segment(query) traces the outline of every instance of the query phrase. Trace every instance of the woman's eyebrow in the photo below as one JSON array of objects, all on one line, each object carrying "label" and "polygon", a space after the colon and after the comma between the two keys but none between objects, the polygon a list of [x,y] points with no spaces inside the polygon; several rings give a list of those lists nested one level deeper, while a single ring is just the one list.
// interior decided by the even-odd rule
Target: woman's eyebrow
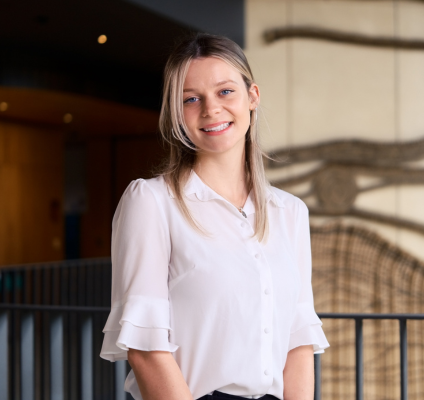
[{"label": "woman's eyebrow", "polygon": [[215,84],[215,87],[229,82],[233,83],[238,84],[236,81],[232,80],[223,80],[225,81],[221,81]]},{"label": "woman's eyebrow", "polygon": [[[235,84],[238,85],[238,83],[236,81],[232,80],[226,80],[218,82],[214,85],[216,87],[230,82]],[[182,90],[184,91],[182,92],[193,92],[197,90],[191,88],[187,88]]]}]

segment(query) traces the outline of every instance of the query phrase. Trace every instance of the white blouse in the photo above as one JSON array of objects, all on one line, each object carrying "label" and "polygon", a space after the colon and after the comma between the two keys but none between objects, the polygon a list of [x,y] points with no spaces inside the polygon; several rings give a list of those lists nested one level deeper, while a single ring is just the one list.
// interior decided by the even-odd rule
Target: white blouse
[{"label": "white blouse", "polygon": [[[100,357],[112,361],[127,359],[127,350],[131,348],[147,351],[159,350],[171,351],[195,400],[216,390],[234,395],[256,398],[268,393],[283,400],[283,373],[288,351],[300,345],[313,345],[314,353],[322,353],[329,345],[321,327],[321,322],[314,310],[311,282],[311,260],[308,209],[300,199],[274,187],[268,187],[267,193],[270,233],[267,243],[259,242],[253,235],[255,209],[251,192],[244,207],[247,219],[233,205],[202,182],[193,170],[184,189],[187,204],[194,218],[207,233],[203,234],[193,228],[183,216],[169,188],[162,177],[147,180],[139,179],[131,182],[124,193],[115,212],[112,225],[112,308],[103,331],[105,335]],[[132,370],[126,379],[125,388],[137,400],[142,398]]]}]

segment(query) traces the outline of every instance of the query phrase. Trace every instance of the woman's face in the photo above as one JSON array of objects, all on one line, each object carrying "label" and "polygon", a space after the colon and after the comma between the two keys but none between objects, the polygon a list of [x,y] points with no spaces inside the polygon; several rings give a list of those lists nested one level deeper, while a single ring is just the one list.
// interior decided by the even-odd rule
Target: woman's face
[{"label": "woman's face", "polygon": [[192,60],[190,64],[184,84],[183,103],[184,118],[189,131],[187,134],[191,141],[204,153],[223,153],[236,148],[244,149],[245,136],[250,124],[250,111],[256,108],[259,103],[259,90],[257,84],[252,84],[248,91],[241,75],[235,68],[220,59],[211,57]]}]

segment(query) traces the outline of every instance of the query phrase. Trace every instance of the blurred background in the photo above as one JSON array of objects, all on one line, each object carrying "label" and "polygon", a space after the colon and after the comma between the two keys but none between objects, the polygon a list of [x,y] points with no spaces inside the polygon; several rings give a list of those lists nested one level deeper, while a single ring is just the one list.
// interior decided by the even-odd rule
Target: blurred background
[{"label": "blurred background", "polygon": [[[316,362],[317,380],[316,399],[422,399],[424,395],[424,195],[424,1],[360,0],[162,0],[0,1],[0,399],[125,399],[121,386],[129,366],[124,362],[112,364],[99,358],[103,327],[110,304],[110,248],[111,220],[119,198],[132,179],[149,178],[165,154],[157,128],[160,105],[163,66],[176,38],[194,30],[226,35],[239,44],[246,53],[262,95],[259,121],[264,149],[272,156],[265,162],[271,183],[304,199],[310,210],[315,306],[331,346]],[[382,319],[362,319],[357,313],[378,314]]]}]

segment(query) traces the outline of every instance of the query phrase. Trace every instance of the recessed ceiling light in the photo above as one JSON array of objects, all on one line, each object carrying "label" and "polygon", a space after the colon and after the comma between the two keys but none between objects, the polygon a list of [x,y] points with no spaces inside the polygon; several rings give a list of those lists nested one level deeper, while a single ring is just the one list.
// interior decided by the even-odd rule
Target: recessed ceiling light
[{"label": "recessed ceiling light", "polygon": [[99,44],[103,44],[106,43],[107,39],[107,36],[105,35],[100,35],[98,38],[98,42]]},{"label": "recessed ceiling light", "polygon": [[6,102],[0,102],[0,111],[3,112],[7,110],[8,108],[8,103]]},{"label": "recessed ceiling light", "polygon": [[72,122],[73,118],[72,114],[68,113],[66,113],[63,118],[64,123],[65,123],[69,124],[68,123]]}]

